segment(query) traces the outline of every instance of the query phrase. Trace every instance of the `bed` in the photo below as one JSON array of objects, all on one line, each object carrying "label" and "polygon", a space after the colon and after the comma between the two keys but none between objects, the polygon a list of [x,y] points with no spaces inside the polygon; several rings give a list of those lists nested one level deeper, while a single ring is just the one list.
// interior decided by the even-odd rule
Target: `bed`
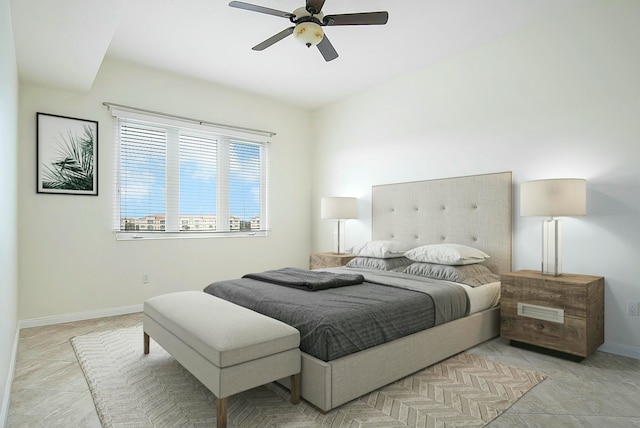
[{"label": "bed", "polygon": [[[331,273],[343,275],[363,275],[364,283],[314,292],[298,292],[311,308],[321,293],[331,294],[334,303],[326,314],[319,314],[320,318],[340,318],[342,314],[334,307],[342,301],[351,300],[363,306],[358,288],[367,287],[377,302],[389,299],[384,288],[399,288],[392,293],[403,299],[382,319],[375,318],[375,322],[387,327],[406,323],[411,331],[381,328],[386,339],[375,345],[354,343],[356,350],[345,348],[369,334],[364,326],[373,322],[367,318],[351,320],[351,330],[362,333],[327,351],[302,351],[302,375],[301,394],[304,399],[325,412],[360,396],[478,344],[499,334],[499,309],[496,304],[500,283],[492,282],[486,287],[452,286],[457,290],[451,300],[461,299],[460,292],[466,296],[466,306],[462,314],[425,316],[420,311],[420,305],[428,305],[429,298],[421,300],[423,281],[419,281],[419,290],[413,289],[415,281],[409,279],[409,290],[404,285],[407,274],[392,272],[370,272],[357,267],[330,269]],[[460,244],[477,249],[491,255],[481,263],[497,275],[511,271],[512,249],[512,177],[510,172],[376,186],[372,186],[372,241],[389,241],[406,243],[411,248],[432,244]],[[218,296],[259,311],[254,305],[262,305],[266,299],[281,304],[272,316],[279,317],[287,305],[298,309],[298,320],[311,312],[295,300],[287,301],[287,288],[264,281],[261,288],[248,291],[244,295],[254,295],[252,302],[236,296],[236,290],[259,279],[244,278],[225,285],[227,289]],[[435,281],[426,285],[431,293],[438,293],[438,287],[451,287],[447,281]],[[448,307],[450,303],[440,304],[442,297],[430,297],[437,307]],[[213,283],[204,291],[222,290],[221,283]],[[456,303],[449,312],[461,312],[460,304]],[[385,281],[393,281],[394,287],[383,285]],[[288,387],[288,378],[278,381]]]}]

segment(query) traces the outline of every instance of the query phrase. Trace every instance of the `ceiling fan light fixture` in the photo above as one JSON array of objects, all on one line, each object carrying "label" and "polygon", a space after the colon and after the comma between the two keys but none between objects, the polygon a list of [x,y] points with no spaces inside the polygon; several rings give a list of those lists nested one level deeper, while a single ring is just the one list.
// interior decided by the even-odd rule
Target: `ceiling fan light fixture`
[{"label": "ceiling fan light fixture", "polygon": [[302,22],[297,24],[295,28],[293,33],[295,38],[303,43],[308,47],[315,46],[319,44],[322,40],[324,36],[324,33],[321,26],[314,22]]}]

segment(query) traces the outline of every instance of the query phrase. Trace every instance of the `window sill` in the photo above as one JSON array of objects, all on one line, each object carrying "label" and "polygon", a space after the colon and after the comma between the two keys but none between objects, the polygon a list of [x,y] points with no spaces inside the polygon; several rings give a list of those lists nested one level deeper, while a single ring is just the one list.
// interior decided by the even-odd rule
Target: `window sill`
[{"label": "window sill", "polygon": [[267,236],[267,231],[254,231],[252,232],[217,232],[213,233],[199,232],[120,232],[114,232],[115,238],[120,241],[139,240],[177,239],[191,239],[214,238],[242,238]]}]

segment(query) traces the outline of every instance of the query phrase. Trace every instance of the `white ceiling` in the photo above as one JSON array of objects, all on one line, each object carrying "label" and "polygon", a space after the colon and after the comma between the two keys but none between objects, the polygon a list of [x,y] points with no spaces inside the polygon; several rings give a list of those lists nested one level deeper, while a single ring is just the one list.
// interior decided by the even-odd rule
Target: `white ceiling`
[{"label": "white ceiling", "polygon": [[[229,7],[226,0],[11,0],[12,15],[19,73],[22,82],[88,92],[105,56],[141,64],[277,98],[307,108],[318,107],[399,75],[407,73],[562,13],[592,0],[327,0],[322,12],[333,14],[385,10],[389,11],[389,23],[383,26],[359,26],[325,27],[325,32],[340,55],[336,60],[326,63],[315,47],[307,48],[291,36],[260,52],[252,51],[251,47],[291,25],[287,19]],[[291,11],[305,4],[303,0],[243,0],[247,2],[285,11]]]}]

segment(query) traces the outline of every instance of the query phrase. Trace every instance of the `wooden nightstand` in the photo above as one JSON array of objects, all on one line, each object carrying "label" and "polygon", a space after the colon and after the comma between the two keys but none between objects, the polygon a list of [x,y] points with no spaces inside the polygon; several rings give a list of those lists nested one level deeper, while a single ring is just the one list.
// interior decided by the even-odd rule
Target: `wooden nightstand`
[{"label": "wooden nightstand", "polygon": [[537,271],[523,270],[502,275],[500,308],[501,316],[501,336],[510,339],[515,346],[527,344],[562,353],[583,358],[595,351],[604,341],[604,277],[567,274],[555,277],[544,275]]},{"label": "wooden nightstand", "polygon": [[347,254],[321,253],[315,253],[310,255],[310,269],[315,269],[337,267],[344,266],[351,260],[356,257],[354,255],[346,253]]}]

